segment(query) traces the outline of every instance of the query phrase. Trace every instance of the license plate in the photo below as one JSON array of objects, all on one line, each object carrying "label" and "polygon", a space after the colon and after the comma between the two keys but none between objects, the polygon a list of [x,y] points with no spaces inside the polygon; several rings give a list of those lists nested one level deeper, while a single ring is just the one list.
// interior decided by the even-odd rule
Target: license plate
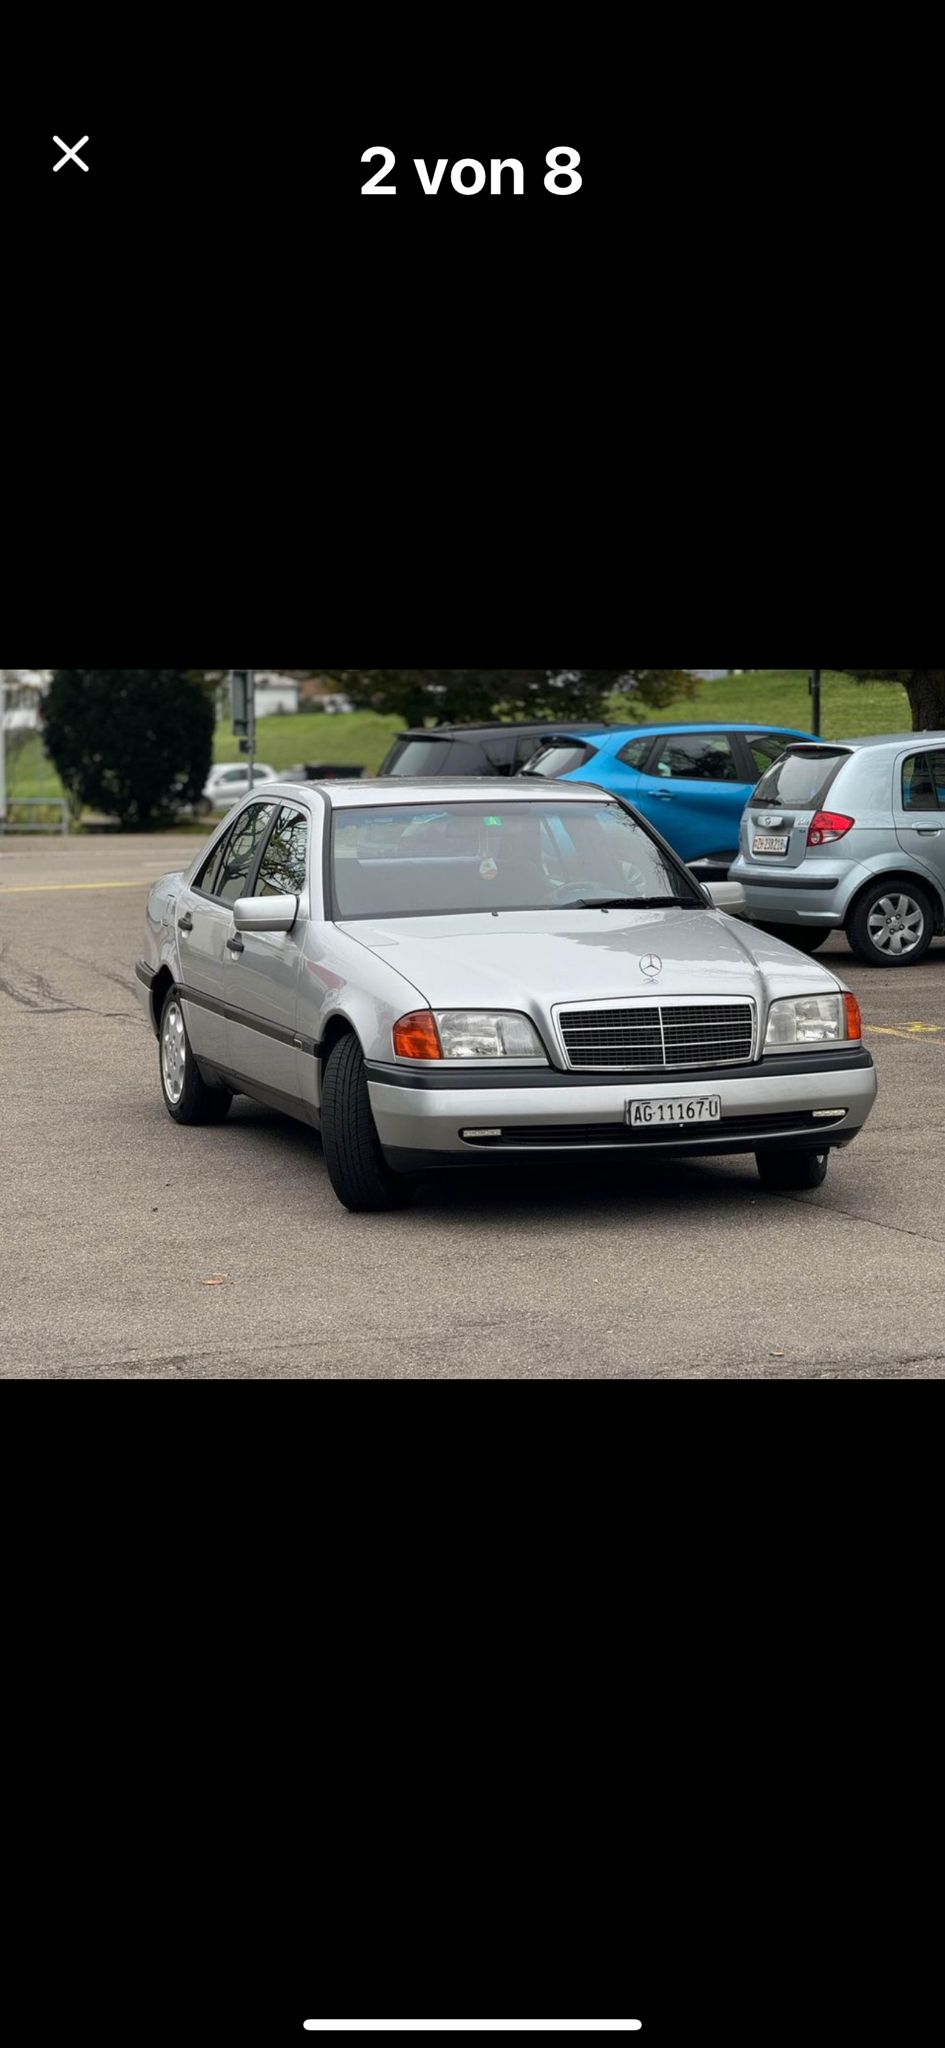
[{"label": "license plate", "polygon": [[626,1121],[633,1126],[655,1126],[672,1124],[687,1125],[721,1120],[721,1097],[715,1096],[629,1098],[626,1103]]},{"label": "license plate", "polygon": [[787,851],[789,840],[789,835],[757,835],[753,838],[752,850],[754,854],[782,854]]}]

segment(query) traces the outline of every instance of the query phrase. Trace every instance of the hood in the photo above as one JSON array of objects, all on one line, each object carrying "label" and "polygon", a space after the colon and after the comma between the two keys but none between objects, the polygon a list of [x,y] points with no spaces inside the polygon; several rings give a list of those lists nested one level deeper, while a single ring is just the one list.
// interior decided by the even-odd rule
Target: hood
[{"label": "hood", "polygon": [[[751,996],[763,1004],[778,995],[832,992],[840,983],[824,967],[779,941],[716,910],[664,909],[651,910],[526,912],[340,922],[340,929],[393,967],[421,993],[429,1007],[547,1009],[553,1003],[635,996],[655,1000],[667,995]],[[662,964],[656,976],[643,972],[640,961],[655,956]]]}]

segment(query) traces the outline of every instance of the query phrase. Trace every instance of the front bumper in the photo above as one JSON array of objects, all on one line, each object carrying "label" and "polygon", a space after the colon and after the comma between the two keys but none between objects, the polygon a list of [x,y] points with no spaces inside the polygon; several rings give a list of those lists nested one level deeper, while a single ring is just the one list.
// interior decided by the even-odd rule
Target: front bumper
[{"label": "front bumper", "polygon": [[[604,1078],[568,1074],[553,1069],[460,1075],[455,1071],[421,1074],[371,1063],[367,1069],[370,1103],[387,1163],[402,1170],[476,1163],[495,1152],[522,1157],[537,1150],[688,1155],[752,1151],[772,1146],[819,1150],[848,1143],[861,1128],[876,1097],[876,1078],[871,1055],[863,1048],[845,1054],[830,1050],[772,1057],[745,1067]],[[721,1122],[698,1126],[630,1127],[624,1118],[628,1097],[718,1095],[721,1099]],[[499,1137],[464,1138],[463,1131],[499,1131]],[[813,1114],[830,1109],[844,1112],[833,1120]]]}]

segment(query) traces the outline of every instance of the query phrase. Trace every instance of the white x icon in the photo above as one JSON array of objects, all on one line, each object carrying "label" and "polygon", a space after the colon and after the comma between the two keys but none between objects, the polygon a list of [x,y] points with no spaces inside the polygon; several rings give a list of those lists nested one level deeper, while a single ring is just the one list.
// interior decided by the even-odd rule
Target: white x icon
[{"label": "white x icon", "polygon": [[67,161],[72,160],[84,171],[88,171],[89,167],[78,155],[79,149],[90,140],[88,135],[81,137],[75,146],[70,148],[58,135],[54,135],[53,139],[65,153],[52,169],[57,172]]}]

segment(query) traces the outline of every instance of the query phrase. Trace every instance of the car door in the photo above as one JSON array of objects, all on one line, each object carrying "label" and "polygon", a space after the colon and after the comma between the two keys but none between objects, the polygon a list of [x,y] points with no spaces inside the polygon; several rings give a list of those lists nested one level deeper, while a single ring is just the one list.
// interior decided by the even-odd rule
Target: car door
[{"label": "car door", "polygon": [[230,1072],[249,1081],[276,1106],[293,1107],[301,1101],[301,1080],[296,1046],[298,995],[303,935],[309,913],[307,871],[310,831],[309,817],[302,805],[280,804],[268,834],[259,845],[246,884],[237,891],[238,895],[295,895],[300,900],[296,922],[291,932],[264,933],[234,932],[225,963],[227,1062]]},{"label": "car door", "polygon": [[749,793],[728,734],[712,731],[668,734],[654,748],[628,797],[686,861],[713,855],[734,857],[738,844],[739,820]]},{"label": "car door", "polygon": [[895,829],[898,841],[918,866],[927,868],[933,873],[941,888],[945,891],[945,747],[929,745],[897,757],[894,774],[893,803]]},{"label": "car door", "polygon": [[180,892],[175,906],[178,952],[181,974],[180,991],[188,1035],[195,1055],[222,1067],[226,1062],[224,971],[226,941],[232,930],[232,913],[215,895],[217,881],[224,870],[234,826],[226,828],[197,872],[191,885]]}]

